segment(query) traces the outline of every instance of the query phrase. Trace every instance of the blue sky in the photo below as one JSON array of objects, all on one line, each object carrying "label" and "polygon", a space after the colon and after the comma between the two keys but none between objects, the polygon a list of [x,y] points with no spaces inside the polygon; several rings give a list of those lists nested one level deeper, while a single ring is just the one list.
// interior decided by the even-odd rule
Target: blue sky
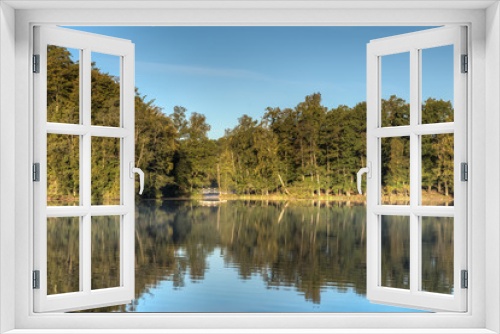
[{"label": "blue sky", "polygon": [[[369,40],[427,29],[429,27],[70,27],[74,29],[132,40],[136,47],[136,84],[141,94],[156,100],[156,105],[162,107],[165,113],[170,114],[176,105],[183,106],[190,112],[204,113],[212,129],[208,135],[212,138],[218,138],[224,134],[224,129],[235,127],[238,118],[244,114],[260,119],[267,107],[294,107],[308,95],[320,91],[325,106],[332,108],[342,104],[352,106],[366,99],[366,45]],[[430,96],[453,101],[452,52],[451,46],[423,51],[422,68],[422,93],[424,99]],[[382,96],[387,97],[394,94],[409,100],[409,59],[407,55],[385,56],[382,61]],[[114,75],[118,74],[119,66],[116,57],[95,54],[92,59],[97,61],[97,66]]]}]

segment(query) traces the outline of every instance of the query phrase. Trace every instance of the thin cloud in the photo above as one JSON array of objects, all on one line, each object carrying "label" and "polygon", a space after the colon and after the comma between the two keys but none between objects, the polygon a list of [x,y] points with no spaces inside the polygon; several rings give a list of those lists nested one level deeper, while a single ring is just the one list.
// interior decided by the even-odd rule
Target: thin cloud
[{"label": "thin cloud", "polygon": [[135,63],[144,71],[159,73],[174,73],[184,75],[227,78],[246,80],[251,80],[281,84],[298,85],[306,87],[310,86],[313,91],[319,91],[319,88],[326,89],[331,89],[343,94],[347,91],[345,86],[330,82],[311,82],[305,81],[280,79],[261,73],[244,69],[207,67],[151,62],[139,61]]},{"label": "thin cloud", "polygon": [[138,62],[141,67],[147,70],[161,71],[164,72],[186,74],[191,75],[215,77],[223,77],[232,78],[249,79],[269,81],[273,80],[273,78],[260,73],[242,69],[216,68],[185,65],[173,64],[146,62]]},{"label": "thin cloud", "polygon": [[148,62],[136,62],[143,70],[168,73],[176,73],[186,75],[200,76],[229,78],[251,80],[296,84],[303,84],[303,82],[277,79],[261,73],[243,69],[219,68],[172,64]]}]

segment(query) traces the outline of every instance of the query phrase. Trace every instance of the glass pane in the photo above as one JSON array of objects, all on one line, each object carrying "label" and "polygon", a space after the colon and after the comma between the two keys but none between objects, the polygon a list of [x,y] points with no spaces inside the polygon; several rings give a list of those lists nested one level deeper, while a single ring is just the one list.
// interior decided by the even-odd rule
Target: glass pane
[{"label": "glass pane", "polygon": [[381,286],[405,289],[409,289],[410,285],[410,217],[406,216],[381,216],[381,243],[382,247],[381,260]]},{"label": "glass pane", "polygon": [[381,139],[382,168],[381,172],[382,192],[382,198],[381,203],[386,205],[389,204],[408,205],[410,200],[410,137],[394,137]]},{"label": "glass pane", "polygon": [[410,67],[410,56],[408,52],[398,54],[382,56],[381,61],[381,121],[383,127],[410,125]]},{"label": "glass pane", "polygon": [[422,95],[422,124],[450,122],[453,122],[454,76],[453,68],[454,64],[454,54],[453,45],[452,45],[421,50],[421,57],[422,71],[421,75]]},{"label": "glass pane", "polygon": [[92,168],[91,173],[92,177],[91,190],[92,198],[91,205],[116,205],[120,204],[120,138],[96,137],[92,137],[91,146],[92,144]]},{"label": "glass pane", "polygon": [[91,272],[91,289],[100,289],[120,286],[120,216],[93,216],[91,224],[92,237],[91,242],[91,263],[92,267]]},{"label": "glass pane", "polygon": [[448,294],[453,294],[454,290],[454,219],[450,217],[422,217],[422,290],[424,291]]},{"label": "glass pane", "polygon": [[79,231],[79,225],[80,221],[79,217],[59,217],[55,218],[47,218],[47,294],[49,295],[80,291],[79,284]]},{"label": "glass pane", "polygon": [[80,50],[52,45],[47,45],[47,122],[79,124],[79,97],[80,93],[79,76],[80,68],[79,64]]},{"label": "glass pane", "polygon": [[79,205],[79,176],[79,164],[80,160],[79,153],[79,143],[80,139],[78,135],[55,134],[47,134],[47,206],[70,206]]},{"label": "glass pane", "polygon": [[454,134],[439,134],[435,135],[422,135],[422,205],[447,206],[454,204]]},{"label": "glass pane", "polygon": [[92,52],[92,67],[91,78],[92,82],[91,95],[91,125],[104,126],[120,127],[120,57],[118,56]]}]

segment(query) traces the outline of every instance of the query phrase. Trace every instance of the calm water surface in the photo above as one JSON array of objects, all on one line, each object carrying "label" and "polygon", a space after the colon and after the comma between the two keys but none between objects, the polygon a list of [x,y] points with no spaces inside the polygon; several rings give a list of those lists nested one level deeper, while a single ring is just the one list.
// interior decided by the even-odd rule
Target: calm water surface
[{"label": "calm water surface", "polygon": [[[169,200],[165,201],[143,201],[138,204],[136,215],[136,298],[131,304],[90,310],[96,312],[413,312],[416,310],[373,304],[366,299],[366,210],[364,206],[348,205],[344,203],[303,201],[295,202],[239,201],[215,202]],[[450,222],[431,222],[424,232],[422,265],[424,273],[423,283],[428,291],[452,293],[453,255],[449,240],[453,226]],[[382,222],[382,281],[385,286],[407,288],[409,280],[409,224],[405,224],[405,217],[385,217]],[[101,227],[100,240],[93,233],[93,286],[105,287],[113,282],[118,282],[119,244],[114,232],[105,228],[110,224],[108,218]],[[75,283],[49,272],[49,289]],[[56,238],[49,229],[49,240]],[[49,262],[57,257],[49,255]]]}]

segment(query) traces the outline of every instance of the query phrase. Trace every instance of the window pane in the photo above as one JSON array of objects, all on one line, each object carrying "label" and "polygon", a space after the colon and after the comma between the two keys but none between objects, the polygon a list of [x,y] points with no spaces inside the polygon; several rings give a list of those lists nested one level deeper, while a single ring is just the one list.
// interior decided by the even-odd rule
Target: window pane
[{"label": "window pane", "polygon": [[80,67],[79,66],[80,50],[52,45],[47,45],[47,122],[79,124],[79,97],[80,93],[79,76]]},{"label": "window pane", "polygon": [[422,290],[424,291],[448,294],[453,294],[454,282],[454,220],[450,217],[422,217]]},{"label": "window pane", "polygon": [[91,250],[92,254],[91,259],[92,266],[91,273],[92,278],[91,285],[91,289],[100,289],[120,286],[120,216],[93,216],[91,224],[92,237],[91,244],[92,242]]},{"label": "window pane", "polygon": [[389,204],[408,205],[410,200],[410,137],[395,137],[391,138],[381,138],[382,169],[381,171],[382,193],[382,198],[381,203],[386,205]]},{"label": "window pane", "polygon": [[381,216],[381,243],[382,247],[381,258],[381,286],[405,289],[409,289],[410,285],[410,218],[407,216]]},{"label": "window pane", "polygon": [[120,57],[118,56],[92,52],[92,67],[91,78],[92,82],[91,95],[91,125],[104,126],[120,127]]},{"label": "window pane", "polygon": [[454,64],[454,54],[453,45],[439,47],[421,50],[421,57],[422,71],[421,75],[422,89],[422,124],[450,122],[453,122],[454,76],[453,68]]},{"label": "window pane", "polygon": [[436,206],[449,205],[453,205],[454,193],[454,134],[438,134],[436,135],[422,135],[422,205],[432,205]]},{"label": "window pane", "polygon": [[80,139],[78,135],[55,134],[47,134],[47,206],[70,206],[79,205],[79,186],[80,182],[79,167],[80,160],[79,151],[79,143]]},{"label": "window pane", "polygon": [[409,104],[410,92],[410,56],[408,52],[398,54],[381,56],[381,121],[383,127],[410,125],[410,108]]},{"label": "window pane", "polygon": [[47,218],[47,294],[49,295],[80,291],[79,284],[79,249],[80,221],[79,217],[58,217],[56,218]]},{"label": "window pane", "polygon": [[96,137],[92,137],[91,146],[92,144],[92,168],[91,172],[92,176],[91,190],[92,196],[92,205],[116,205],[120,204],[120,138]]}]

